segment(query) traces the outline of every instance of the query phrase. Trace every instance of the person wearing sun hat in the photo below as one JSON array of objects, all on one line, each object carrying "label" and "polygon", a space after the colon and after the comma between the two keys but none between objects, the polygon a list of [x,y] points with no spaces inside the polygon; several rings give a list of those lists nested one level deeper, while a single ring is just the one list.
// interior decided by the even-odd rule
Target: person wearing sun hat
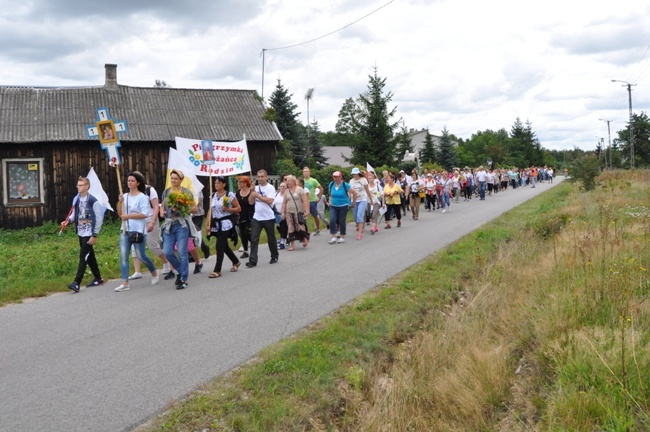
[{"label": "person wearing sun hat", "polygon": [[372,197],[367,179],[361,175],[361,171],[358,167],[354,167],[351,172],[353,178],[349,182],[350,187],[356,192],[356,197],[355,204],[353,207],[353,218],[356,224],[357,230],[357,240],[361,240],[363,234],[365,222],[365,213],[368,202],[372,203],[373,198]]}]

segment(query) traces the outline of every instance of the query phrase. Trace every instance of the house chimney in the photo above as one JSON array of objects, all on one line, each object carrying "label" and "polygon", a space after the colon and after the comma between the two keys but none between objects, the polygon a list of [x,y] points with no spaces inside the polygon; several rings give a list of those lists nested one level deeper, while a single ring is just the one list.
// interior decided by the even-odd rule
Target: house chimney
[{"label": "house chimney", "polygon": [[117,64],[105,64],[105,89],[114,91],[119,89],[118,88],[116,72]]}]

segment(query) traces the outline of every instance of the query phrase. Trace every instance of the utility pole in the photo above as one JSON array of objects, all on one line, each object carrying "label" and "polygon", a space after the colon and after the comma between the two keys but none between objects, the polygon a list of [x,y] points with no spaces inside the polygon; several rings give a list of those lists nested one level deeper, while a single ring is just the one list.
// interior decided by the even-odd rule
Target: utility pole
[{"label": "utility pole", "polygon": [[637,84],[632,84],[626,81],[616,80],[610,80],[613,82],[620,82],[625,84],[627,88],[629,97],[629,133],[630,137],[631,159],[631,168],[635,168],[634,136],[633,121],[632,101],[631,92],[632,91],[631,87]]},{"label": "utility pole", "polygon": [[612,150],[611,143],[610,120],[602,119],[598,119],[607,123],[608,131],[608,143],[609,159],[610,163],[609,168],[610,170],[613,169],[612,160]]}]

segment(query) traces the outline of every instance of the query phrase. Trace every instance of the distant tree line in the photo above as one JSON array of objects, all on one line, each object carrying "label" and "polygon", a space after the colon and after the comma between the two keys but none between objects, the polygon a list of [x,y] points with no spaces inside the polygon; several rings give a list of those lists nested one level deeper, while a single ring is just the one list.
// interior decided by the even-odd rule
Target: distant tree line
[{"label": "distant tree line", "polygon": [[[346,146],[352,149],[349,164],[364,167],[368,162],[374,167],[397,167],[409,170],[416,163],[403,161],[405,153],[414,151],[409,132],[402,119],[396,118],[397,107],[391,105],[394,94],[386,89],[386,78],[380,77],[376,67],[369,77],[366,90],[355,98],[347,98],[340,109],[334,131],[321,132],[315,118],[306,127],[299,119],[300,115],[290,93],[279,80],[271,97],[265,118],[275,121],[284,139],[277,152],[276,172],[293,172],[303,166],[321,169],[328,165],[323,153],[322,146]],[[423,147],[416,156],[421,166],[435,166],[449,170],[455,167],[487,165],[489,160],[494,167],[523,167],[547,165],[558,170],[572,167],[580,158],[596,156],[600,162],[601,169],[611,166],[615,168],[626,168],[630,166],[630,151],[629,128],[618,131],[610,149],[600,145],[593,151],[586,151],[576,148],[569,150],[549,150],[542,147],[529,119],[524,122],[518,116],[509,131],[504,128],[495,131],[490,129],[476,132],[467,141],[457,137],[444,127],[435,143],[432,135],[427,129]],[[635,159],[636,167],[650,167],[650,121],[645,113],[633,116]]]}]

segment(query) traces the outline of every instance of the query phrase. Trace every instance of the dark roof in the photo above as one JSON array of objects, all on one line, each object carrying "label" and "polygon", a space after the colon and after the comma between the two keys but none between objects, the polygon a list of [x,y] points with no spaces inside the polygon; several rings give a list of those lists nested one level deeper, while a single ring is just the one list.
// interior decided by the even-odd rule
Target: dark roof
[{"label": "dark roof", "polygon": [[89,141],[85,127],[96,123],[96,108],[107,107],[113,120],[127,120],[128,132],[119,135],[122,141],[173,141],[176,136],[197,139],[210,139],[220,141],[240,141],[244,133],[248,141],[278,141],[282,138],[275,124],[262,119],[265,109],[263,103],[257,98],[254,90],[211,90],[203,89],[147,88],[118,85],[113,91],[104,87],[50,88],[0,86],[0,143],[21,143],[59,141]]}]

